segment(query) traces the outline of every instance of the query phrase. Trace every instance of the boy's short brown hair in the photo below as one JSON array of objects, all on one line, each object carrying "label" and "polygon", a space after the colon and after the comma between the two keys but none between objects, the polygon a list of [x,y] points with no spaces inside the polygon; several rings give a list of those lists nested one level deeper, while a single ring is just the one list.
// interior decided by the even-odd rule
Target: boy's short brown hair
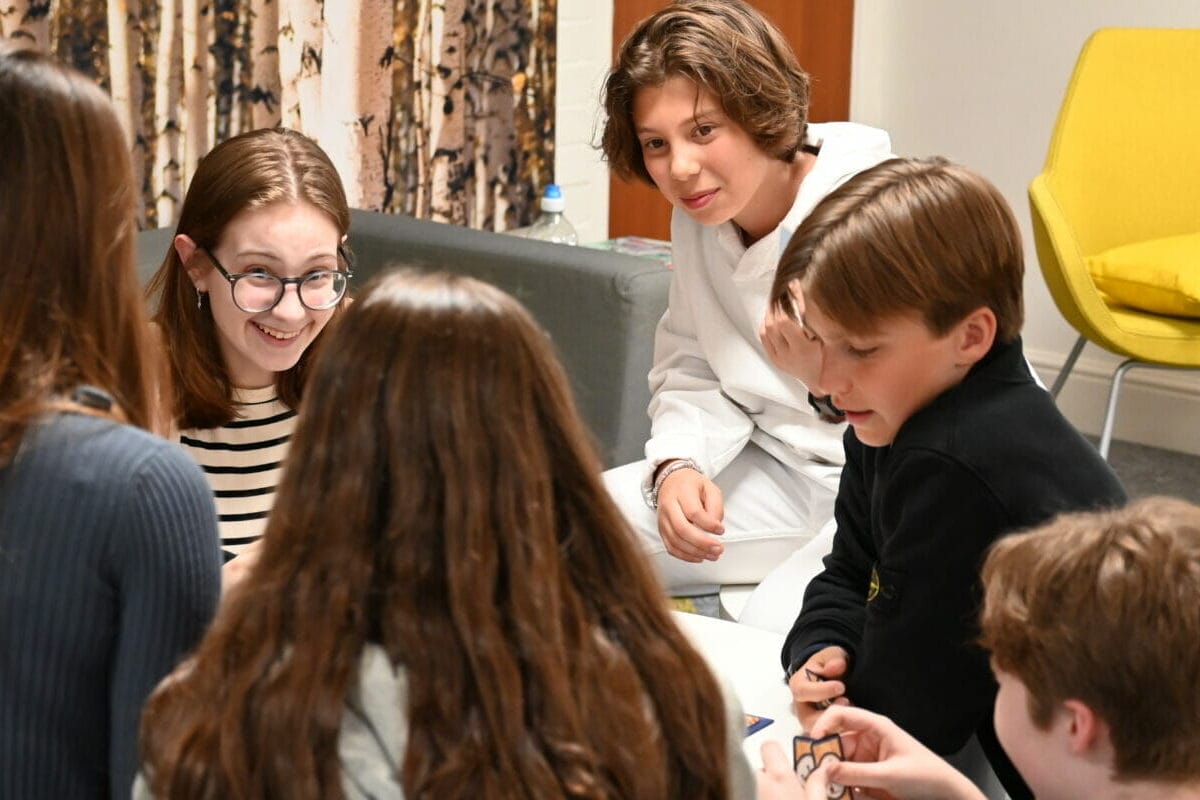
[{"label": "boy's short brown hair", "polygon": [[991,652],[995,667],[1019,678],[1027,690],[1033,724],[1046,729],[1059,702],[1077,699],[1095,710],[1111,729],[1115,778],[1187,782],[1200,777],[1200,536],[1200,507],[1178,499],[1148,498],[1119,511],[1065,515],[1032,532],[1004,537],[993,547],[984,564],[985,604],[981,622],[982,642]]},{"label": "boy's short brown hair", "polygon": [[777,308],[795,316],[789,286],[798,279],[805,299],[852,333],[872,333],[883,318],[917,311],[935,335],[942,336],[975,309],[988,306],[997,318],[997,340],[1009,343],[1018,337],[1023,321],[1023,254],[1019,231],[1011,210],[996,187],[973,171],[940,158],[918,159],[895,158],[856,175],[821,201],[795,232],[784,251],[772,289],[771,302]]},{"label": "boy's short brown hair", "polygon": [[713,93],[727,116],[749,134],[763,152],[790,163],[804,141],[809,103],[809,80],[783,34],[759,12],[741,0],[676,0],[640,22],[622,44],[603,91],[603,103],[607,117],[600,146],[612,169],[624,178],[636,176],[647,183],[654,184],[645,166],[633,118],[634,99],[638,89],[661,86],[667,79],[681,75]]}]

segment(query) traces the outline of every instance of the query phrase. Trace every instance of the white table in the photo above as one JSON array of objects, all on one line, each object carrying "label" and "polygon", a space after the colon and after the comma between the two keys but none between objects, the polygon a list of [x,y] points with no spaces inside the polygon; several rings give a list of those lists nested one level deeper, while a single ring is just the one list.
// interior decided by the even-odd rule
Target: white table
[{"label": "white table", "polygon": [[791,694],[784,681],[779,658],[785,636],[756,628],[690,613],[673,612],[676,621],[715,672],[732,684],[745,713],[770,718],[773,722],[745,739],[744,748],[752,768],[761,768],[760,744],[769,739],[778,741],[786,753],[791,753],[793,736],[803,732],[793,710]]}]

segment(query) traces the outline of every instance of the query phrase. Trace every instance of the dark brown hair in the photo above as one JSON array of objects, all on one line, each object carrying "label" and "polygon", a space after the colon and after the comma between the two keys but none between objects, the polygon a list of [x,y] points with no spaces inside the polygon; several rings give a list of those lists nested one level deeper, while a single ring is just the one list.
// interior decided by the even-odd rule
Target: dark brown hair
[{"label": "dark brown hair", "polygon": [[135,196],[127,144],[108,97],[86,77],[42,54],[0,43],[0,243],[0,326],[0,464],[8,463],[32,420],[54,407],[69,407],[74,387],[89,383],[113,395],[113,416],[144,428],[152,426],[153,362],[146,340],[148,325],[135,271]]},{"label": "dark brown hair", "polygon": [[[229,222],[241,212],[274,204],[307,202],[326,213],[336,225],[340,237],[348,232],[350,221],[348,204],[338,173],[325,152],[309,138],[287,128],[254,130],[222,142],[200,160],[185,197],[175,233],[187,235],[208,252],[216,248]],[[218,342],[210,305],[198,308],[196,291],[173,244],[147,288],[147,296],[158,303],[154,318],[162,336],[174,385],[175,421],[179,428],[212,428],[228,423],[233,417],[232,388]],[[292,368],[275,376],[280,399],[290,407],[297,408],[310,363],[324,336],[323,330]],[[192,258],[205,258],[199,251]]]},{"label": "dark brown hair", "polygon": [[1200,778],[1200,608],[1200,507],[1174,498],[1146,498],[1122,510],[1064,515],[1034,531],[1003,538],[993,546],[984,564],[985,605],[981,620],[982,644],[991,651],[994,666],[1017,677],[1027,688],[1032,722],[1044,729],[1050,725],[1056,706],[1068,699],[1080,700],[1097,712],[1110,728],[1116,779],[1191,782]]},{"label": "dark brown hair", "polygon": [[798,280],[805,298],[851,333],[871,333],[882,318],[916,311],[935,335],[942,336],[976,308],[989,307],[997,318],[997,340],[1010,343],[1019,336],[1023,320],[1023,254],[1019,231],[1011,211],[997,188],[973,171],[940,158],[923,159],[894,158],[860,173],[824,198],[798,228],[783,252],[771,292],[772,305],[795,316],[789,285]]},{"label": "dark brown hair", "polygon": [[783,34],[757,10],[741,0],[677,0],[639,23],[621,45],[614,66],[606,80],[602,101],[607,117],[600,147],[613,170],[623,177],[637,177],[653,186],[653,181],[646,168],[633,117],[634,98],[639,89],[660,86],[670,78],[681,75],[714,94],[726,115],[749,134],[762,151],[787,163],[793,160],[805,137],[809,100],[809,80]]},{"label": "dark brown hair", "polygon": [[406,673],[408,741],[400,777],[406,797],[724,798],[727,779],[723,713],[715,680],[676,626],[628,525],[602,485],[599,464],[547,337],[515,300],[487,285],[465,277],[386,275],[333,326],[326,353],[355,353],[354,359],[319,356],[295,434],[289,459],[254,572],[232,591],[187,672],[163,685],[148,704],[143,723],[145,756],[155,795],[176,798],[270,796],[341,797],[337,742],[344,700],[367,642],[377,642]]}]

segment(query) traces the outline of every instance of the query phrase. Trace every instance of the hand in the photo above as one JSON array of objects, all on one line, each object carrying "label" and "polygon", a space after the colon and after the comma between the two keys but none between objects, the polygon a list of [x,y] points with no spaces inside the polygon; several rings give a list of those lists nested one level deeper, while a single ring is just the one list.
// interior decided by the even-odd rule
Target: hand
[{"label": "hand", "polygon": [[[838,679],[845,675],[848,667],[848,652],[840,646],[828,646],[812,655],[801,668],[794,673],[788,682],[794,701],[796,713],[806,732],[821,714],[823,704],[830,702],[846,705],[844,682]],[[810,672],[826,680],[814,680],[809,677]]]},{"label": "hand", "polygon": [[717,535],[723,534],[723,496],[716,484],[694,469],[678,469],[666,477],[659,489],[658,529],[667,551],[672,556],[691,563],[699,563],[705,560],[715,561],[723,552],[723,544]]},{"label": "hand", "polygon": [[262,540],[260,539],[247,546],[235,557],[223,565],[221,572],[222,593],[226,594],[249,574],[258,561],[261,552]]},{"label": "hand", "polygon": [[[838,705],[825,710],[814,723],[808,735],[819,738],[835,733],[841,734],[844,761],[830,764],[827,769],[828,780],[845,785],[865,788],[869,796],[883,798],[902,797],[937,797],[952,800],[986,800],[985,796],[964,776],[886,717],[861,709]],[[817,772],[809,777],[809,787]]]},{"label": "hand", "polygon": [[828,786],[831,781],[829,774],[829,765],[824,763],[811,773],[803,782],[796,773],[790,760],[778,742],[773,740],[766,740],[761,747],[763,769],[757,774],[757,800],[826,800],[828,796]]},{"label": "hand", "polygon": [[794,771],[791,761],[779,743],[773,740],[762,742],[761,749],[763,768],[757,775],[757,800],[805,800],[805,786]]},{"label": "hand", "polygon": [[[812,390],[819,378],[821,366],[821,353],[820,342],[792,315],[770,306],[759,329],[759,335],[769,359],[777,368],[798,379]],[[803,313],[804,303],[798,281],[793,281],[789,286],[796,312]]]}]

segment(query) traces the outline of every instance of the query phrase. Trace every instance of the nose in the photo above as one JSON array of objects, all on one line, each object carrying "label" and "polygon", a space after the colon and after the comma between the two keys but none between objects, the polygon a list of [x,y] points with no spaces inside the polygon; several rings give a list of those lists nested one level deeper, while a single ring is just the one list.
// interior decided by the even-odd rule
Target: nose
[{"label": "nose", "polygon": [[833,396],[835,401],[846,394],[851,386],[850,376],[844,359],[831,352],[829,348],[822,346],[816,391],[816,394]]},{"label": "nose", "polygon": [[670,168],[672,179],[680,182],[688,180],[697,174],[699,170],[699,163],[691,147],[686,145],[672,147]]},{"label": "nose", "polygon": [[299,299],[299,287],[293,284],[285,287],[283,295],[276,306],[272,309],[271,314],[280,320],[293,321],[302,321],[308,312]]}]

